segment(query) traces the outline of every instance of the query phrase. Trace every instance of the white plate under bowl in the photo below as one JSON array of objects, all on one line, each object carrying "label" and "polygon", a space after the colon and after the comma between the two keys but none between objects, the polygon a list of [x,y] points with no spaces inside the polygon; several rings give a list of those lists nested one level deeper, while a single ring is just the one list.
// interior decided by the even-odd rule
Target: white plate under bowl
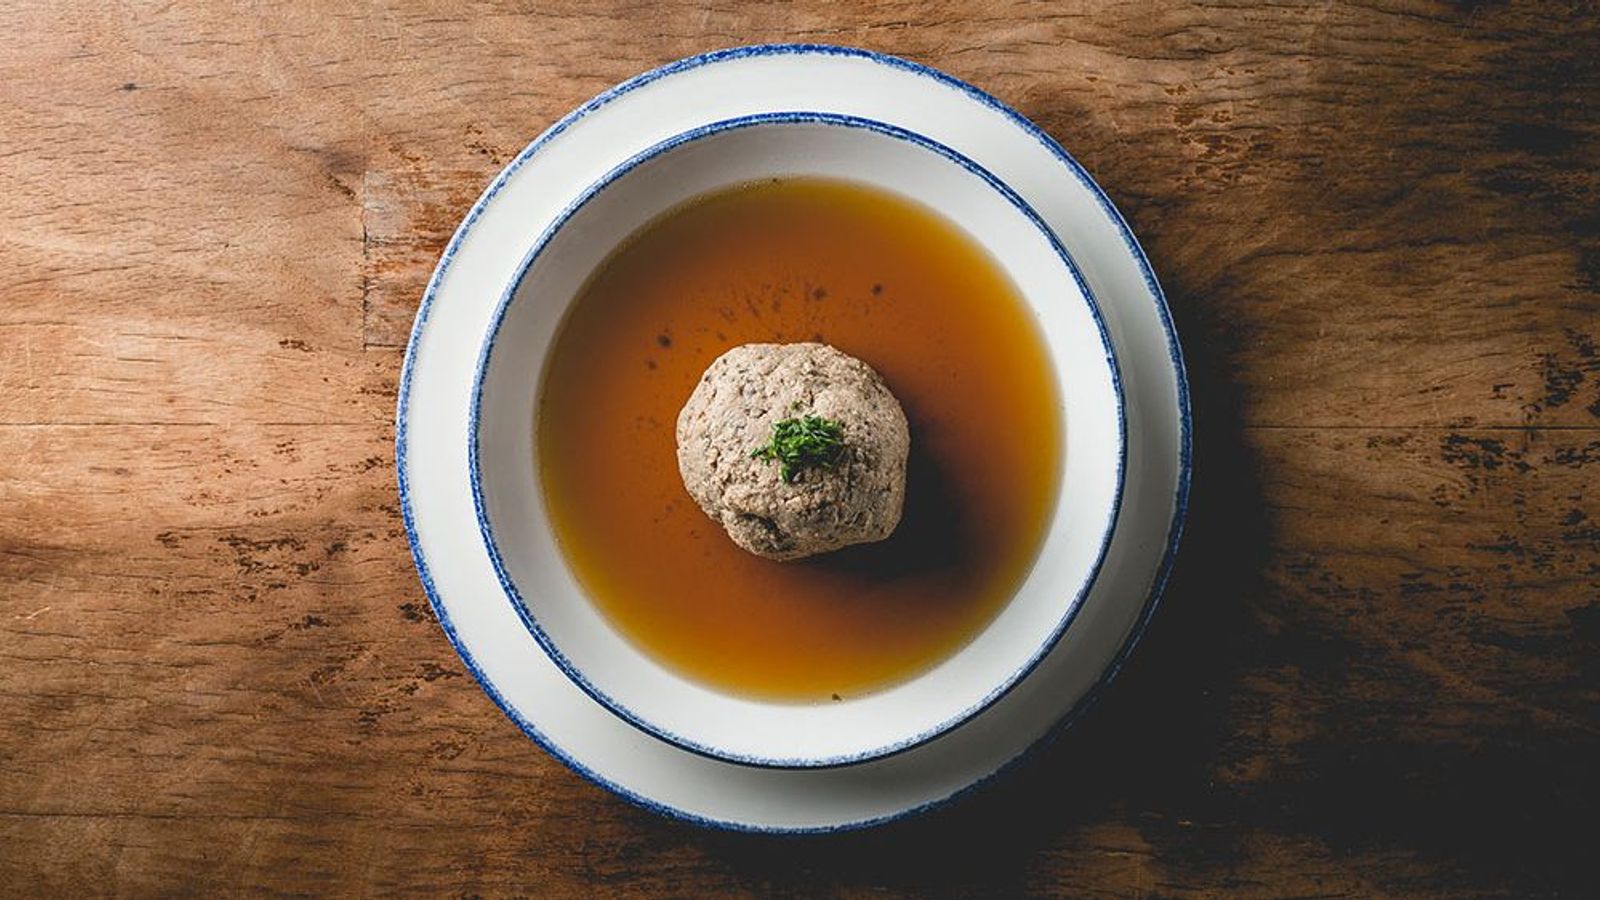
[{"label": "white plate under bowl", "polygon": [[[1091,586],[1114,531],[1124,469],[1123,403],[1109,336],[1085,284],[1064,248],[1032,209],[982,167],[926,137],[875,120],[809,112],[761,114],[711,123],[665,141],[626,161],[584,192],[537,243],[507,288],[484,343],[469,440],[480,526],[503,585],[524,613],[525,622],[559,667],[598,701],[651,734],[696,752],[749,765],[815,768],[851,764],[917,747],[971,718],[1021,680],[1058,640]],[[926,672],[886,689],[832,703],[769,702],[722,692],[680,675],[645,653],[612,626],[577,584],[557,544],[539,484],[535,430],[542,373],[565,312],[603,260],[649,222],[700,195],[743,184],[791,177],[821,177],[863,183],[927,206],[982,246],[1023,296],[1052,360],[1064,431],[1057,496],[1038,558],[1010,601],[968,644]]]},{"label": "white plate under bowl", "polygon": [[[559,122],[519,155],[475,204],[450,244],[422,300],[401,377],[396,443],[402,510],[423,585],[447,634],[486,691],[522,730],[579,774],[646,808],[713,827],[770,832],[821,832],[876,824],[939,805],[995,774],[1084,707],[1116,669],[1150,615],[1175,551],[1188,490],[1190,437],[1187,396],[1178,344],[1154,275],[1126,225],[1088,175],[1053,140],[1003,104],[962,82],[902,60],[847,48],[777,44],[723,51],[674,63],[610,90]],[[928,136],[971,158],[1005,181],[1040,214],[1073,255],[1098,300],[1114,343],[1127,399],[1127,473],[1117,527],[1099,577],[1065,635],[1027,678],[967,724],[906,752],[865,763],[826,769],[769,769],[715,760],[656,739],[622,721],[582,691],[543,653],[500,584],[477,530],[465,440],[477,354],[502,291],[533,244],[577,194],[624,160],[670,137],[718,120],[799,109],[879,119]]]}]

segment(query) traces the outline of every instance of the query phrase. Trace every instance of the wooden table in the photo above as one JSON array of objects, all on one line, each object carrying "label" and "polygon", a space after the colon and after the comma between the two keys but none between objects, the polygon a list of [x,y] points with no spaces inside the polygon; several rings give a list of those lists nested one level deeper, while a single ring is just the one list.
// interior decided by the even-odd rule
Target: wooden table
[{"label": "wooden table", "polygon": [[[1560,5],[1395,3],[1180,8],[1006,3],[663,3],[460,5],[5,3],[0,13],[0,678],[0,894],[236,892],[485,894],[1182,895],[1580,894],[1593,891],[1600,742],[1600,31],[1596,16]],[[434,621],[411,565],[397,510],[391,425],[402,346],[424,280],[446,236],[492,173],[560,114],[627,75],[709,48],[779,39],[855,44],[929,63],[995,92],[1057,136],[1105,185],[1144,242],[1171,299],[1194,379],[1199,475],[1187,539],[1168,598],[1122,677],[1086,719],[1022,770],[950,811],[874,832],[826,839],[764,839],[711,833],[642,812],[586,783],[527,741],[470,679]]]}]

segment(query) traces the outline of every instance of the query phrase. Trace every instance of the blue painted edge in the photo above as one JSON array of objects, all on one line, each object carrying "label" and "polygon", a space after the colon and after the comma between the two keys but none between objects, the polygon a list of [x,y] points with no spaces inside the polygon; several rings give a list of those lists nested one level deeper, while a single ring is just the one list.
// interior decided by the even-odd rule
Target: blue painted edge
[{"label": "blue painted edge", "polygon": [[[937,70],[901,58],[854,48],[812,44],[768,44],[726,49],[679,60],[633,78],[598,95],[538,136],[491,183],[452,236],[427,286],[413,326],[402,368],[396,419],[396,466],[403,522],[421,582],[444,632],[485,692],[519,728],[547,752],[582,777],[643,809],[671,818],[721,830],[780,835],[828,834],[874,827],[955,803],[1049,746],[1092,705],[1120,669],[1147,628],[1169,578],[1186,517],[1193,470],[1191,405],[1182,353],[1165,298],[1145,254],[1121,214],[1087,172],[1061,145],[1022,115],[988,93]],[[1094,196],[1121,233],[1157,303],[1158,315],[1168,338],[1169,355],[1176,374],[1180,420],[1180,469],[1169,539],[1144,608],[1124,644],[1098,680],[1044,737],[991,772],[952,794],[896,813],[837,825],[814,827],[767,827],[700,816],[644,797],[590,770],[551,742],[506,701],[481,670],[455,631],[437,593],[419,543],[409,498],[405,446],[410,380],[417,347],[440,282],[467,232],[517,169],[553,139],[589,113],[627,93],[673,73],[723,61],[770,55],[816,55],[856,57],[916,74],[961,91],[975,101],[1005,116],[1056,156]]]},{"label": "blue painted edge", "polygon": [[[607,172],[560,213],[525,255],[500,298],[478,358],[467,434],[470,480],[479,530],[502,588],[512,598],[520,619],[561,671],[592,698],[638,729],[686,750],[721,761],[767,768],[833,768],[887,757],[915,748],[969,721],[1006,694],[1039,665],[1075,619],[1100,572],[1119,518],[1127,467],[1126,400],[1109,330],[1091,289],[1072,256],[1031,206],[988,170],[957,151],[916,132],[876,120],[842,114],[805,111],[787,111],[746,115],[703,125],[670,138],[639,153]],[[822,125],[861,129],[902,140],[946,158],[985,182],[1024,215],[1046,240],[1081,290],[1099,335],[1114,391],[1119,442],[1112,504],[1088,576],[1056,624],[1026,661],[974,704],[918,734],[860,752],[829,757],[765,757],[749,755],[705,744],[675,733],[647,719],[600,689],[563,653],[539,623],[505,566],[483,496],[480,454],[481,414],[484,380],[506,316],[528,272],[562,228],[594,198],[636,168],[678,148],[715,135],[753,126]]]}]

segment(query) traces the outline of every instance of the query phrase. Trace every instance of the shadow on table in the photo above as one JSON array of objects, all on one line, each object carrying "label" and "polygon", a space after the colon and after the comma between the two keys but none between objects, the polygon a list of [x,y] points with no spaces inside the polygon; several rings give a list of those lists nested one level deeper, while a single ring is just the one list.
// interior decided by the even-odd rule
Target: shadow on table
[{"label": "shadow on table", "polygon": [[[1229,874],[1272,863],[1261,836],[1350,859],[1326,869],[1336,879],[1378,863],[1371,884],[1517,888],[1512,893],[1563,891],[1589,882],[1587,839],[1600,798],[1600,740],[1593,720],[1550,724],[1530,702],[1525,723],[1501,709],[1437,737],[1416,725],[1441,687],[1428,675],[1296,607],[1314,595],[1266,583],[1271,533],[1258,462],[1241,421],[1241,390],[1230,380],[1225,342],[1192,340],[1186,345],[1196,426],[1196,476],[1185,537],[1163,602],[1121,673],[1076,724],[973,795],[936,812],[867,831],[825,837],[787,838],[696,832],[690,841],[750,882],[802,893],[832,883],[939,892],[966,886],[987,896],[1019,896],[1050,876],[1041,850],[1074,856],[1104,851],[1110,876],[1135,878],[1141,863],[1117,858],[1155,856],[1161,869],[1216,888]],[[1552,659],[1571,658],[1587,679],[1600,683],[1600,614],[1551,639]],[[1258,703],[1316,718],[1315,733],[1291,740],[1260,731],[1272,710],[1239,706]],[[1216,337],[1216,323],[1184,321],[1184,311],[1194,309],[1180,283],[1168,284],[1181,334]],[[1240,691],[1241,678],[1298,670],[1302,679]],[[1349,691],[1352,667],[1363,669],[1367,691]],[[1270,774],[1235,771],[1253,759],[1270,767]],[[1323,613],[1337,612],[1343,601],[1322,597]]]}]

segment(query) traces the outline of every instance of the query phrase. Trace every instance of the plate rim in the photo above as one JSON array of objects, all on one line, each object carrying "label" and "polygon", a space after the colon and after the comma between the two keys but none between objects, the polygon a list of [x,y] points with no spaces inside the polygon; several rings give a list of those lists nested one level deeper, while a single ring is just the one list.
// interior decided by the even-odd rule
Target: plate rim
[{"label": "plate rim", "polygon": [[[936,69],[897,56],[860,48],[813,43],[766,43],[725,48],[676,60],[628,79],[604,91],[562,117],[532,141],[492,179],[455,230],[425,288],[406,347],[399,384],[396,411],[395,462],[402,517],[414,565],[441,629],[487,696],[527,737],[579,776],[634,805],[663,816],[719,830],[768,834],[825,834],[866,829],[951,805],[1037,754],[1052,743],[1089,708],[1117,674],[1150,623],[1168,581],[1185,525],[1193,473],[1192,411],[1182,350],[1166,299],[1148,259],[1127,222],[1092,176],[1057,141],[1015,109],[979,88]],[[1175,382],[1178,432],[1177,476],[1166,542],[1144,603],[1118,650],[1087,689],[1038,739],[988,772],[944,796],[886,814],[825,825],[765,825],[701,815],[649,797],[599,774],[551,741],[518,710],[486,676],[456,630],[442,602],[422,550],[412,508],[406,462],[407,411],[418,346],[440,284],[464,238],[492,200],[526,162],[572,125],[619,97],[672,74],[723,61],[771,55],[814,55],[858,58],[923,77],[956,90],[1008,120],[1044,147],[1092,196],[1115,228],[1144,280],[1164,336]]]}]

